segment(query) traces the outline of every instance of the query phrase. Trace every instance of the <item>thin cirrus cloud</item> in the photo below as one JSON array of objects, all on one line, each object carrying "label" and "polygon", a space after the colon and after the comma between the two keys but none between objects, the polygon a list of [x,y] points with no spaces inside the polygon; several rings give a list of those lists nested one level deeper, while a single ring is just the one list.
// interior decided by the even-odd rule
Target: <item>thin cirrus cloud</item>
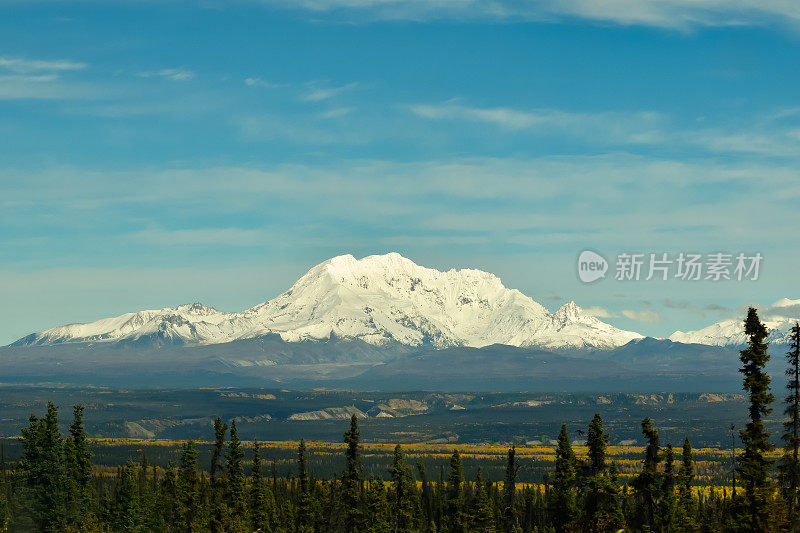
[{"label": "thin cirrus cloud", "polygon": [[588,307],[582,307],[581,309],[585,315],[592,316],[598,318],[615,318],[619,316],[602,307],[596,306],[590,306]]},{"label": "thin cirrus cloud", "polygon": [[797,156],[800,152],[800,124],[795,110],[778,111],[769,116],[720,127],[695,128],[678,126],[668,116],[654,111],[624,112],[609,111],[575,112],[556,109],[521,109],[503,106],[481,107],[466,105],[457,99],[438,104],[413,104],[408,106],[409,111],[420,119],[441,122],[469,122],[480,123],[500,129],[509,134],[539,133],[549,135],[556,133],[576,138],[586,139],[598,144],[659,145],[667,144],[673,147],[693,147],[709,153],[744,153],[768,156]]},{"label": "thin cirrus cloud", "polygon": [[443,20],[554,21],[574,18],[623,25],[639,25],[684,30],[706,26],[753,26],[777,22],[797,25],[800,21],[800,4],[789,0],[742,0],[735,2],[727,0],[261,0],[268,4],[287,9],[303,9],[319,13],[328,13],[348,19],[369,20],[411,20],[416,21]]},{"label": "thin cirrus cloud", "polygon": [[62,74],[72,71],[78,71],[86,69],[88,65],[84,63],[66,60],[46,60],[0,57],[0,100],[67,99],[85,97],[94,91],[91,87],[62,79]]},{"label": "thin cirrus cloud", "polygon": [[272,89],[282,87],[282,85],[271,82],[258,77],[247,77],[244,81],[245,85],[252,87],[256,87]]},{"label": "thin cirrus cloud", "polygon": [[650,323],[654,323],[658,322],[662,319],[660,315],[657,311],[651,310],[643,310],[639,311],[627,310],[623,310],[622,315],[632,320],[639,322]]},{"label": "thin cirrus cloud", "polygon": [[184,68],[169,68],[155,71],[148,71],[139,73],[138,76],[144,78],[154,78],[156,77],[173,81],[185,81],[194,78],[196,74],[192,71]]},{"label": "thin cirrus cloud", "polygon": [[526,110],[508,107],[481,107],[465,105],[456,101],[450,101],[440,104],[413,104],[408,107],[411,113],[420,118],[434,121],[447,122],[461,121],[482,123],[504,129],[509,133],[544,132],[548,134],[559,132],[582,137],[635,144],[650,144],[662,141],[665,117],[658,113],[650,111],[627,113],[619,113],[607,111],[595,112],[573,112],[555,109],[540,109]]},{"label": "thin cirrus cloud", "polygon": [[4,69],[15,73],[24,74],[42,72],[54,72],[82,70],[88,68],[85,63],[63,60],[31,60],[18,58],[0,57],[0,69]]},{"label": "thin cirrus cloud", "polygon": [[347,84],[339,86],[330,86],[320,85],[316,83],[311,84],[311,86],[306,92],[301,95],[302,100],[310,102],[317,102],[331,99],[343,93],[354,89],[358,87],[358,83],[352,82]]}]

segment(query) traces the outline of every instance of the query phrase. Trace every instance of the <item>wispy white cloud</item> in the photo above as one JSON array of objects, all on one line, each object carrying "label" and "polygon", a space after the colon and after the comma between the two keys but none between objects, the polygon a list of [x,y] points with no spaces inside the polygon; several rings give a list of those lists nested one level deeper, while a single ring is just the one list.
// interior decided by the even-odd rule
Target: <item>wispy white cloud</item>
[{"label": "wispy white cloud", "polygon": [[315,82],[311,84],[310,88],[301,95],[301,99],[306,101],[313,102],[328,100],[348,91],[352,90],[358,87],[358,83],[354,82],[339,86],[326,86]]},{"label": "wispy white cloud", "polygon": [[279,88],[283,85],[271,82],[258,77],[249,77],[244,80],[245,85],[252,87],[257,87],[273,89],[275,88]]},{"label": "wispy white cloud", "polygon": [[226,228],[203,228],[170,230],[157,227],[153,227],[141,231],[135,232],[127,236],[130,240],[142,243],[165,246],[186,245],[200,245],[205,246],[212,245],[235,246],[255,246],[268,242],[268,235],[264,230],[258,229]]},{"label": "wispy white cloud", "polygon": [[352,113],[354,109],[346,107],[336,108],[328,110],[323,112],[318,115],[320,118],[329,119],[344,117]]},{"label": "wispy white cloud", "polygon": [[661,318],[660,314],[656,311],[647,309],[647,310],[636,311],[632,310],[623,310],[622,315],[632,320],[639,322],[650,323],[654,323],[659,322]]},{"label": "wispy white cloud", "polygon": [[614,318],[618,316],[613,313],[602,307],[596,306],[591,306],[587,307],[580,307],[585,315],[593,316],[599,318]]},{"label": "wispy white cloud", "polygon": [[520,20],[558,21],[569,17],[614,24],[652,26],[684,30],[705,26],[756,25],[775,23],[800,24],[800,4],[792,0],[620,0],[261,0],[267,3],[285,8],[304,9],[319,13],[326,13],[348,19],[369,20],[406,20],[423,21],[440,19],[513,21]]},{"label": "wispy white cloud", "polygon": [[442,122],[471,122],[485,124],[515,135],[530,133],[552,136],[556,134],[584,140],[600,146],[612,144],[627,145],[661,145],[677,148],[689,147],[710,153],[742,153],[769,156],[800,156],[800,126],[797,114],[792,110],[780,111],[750,120],[742,119],[725,127],[696,127],[678,124],[668,116],[654,111],[624,112],[610,111],[578,112],[555,109],[523,109],[508,107],[485,107],[471,106],[457,100],[436,104],[413,104],[407,107],[413,115],[423,119]]},{"label": "wispy white cloud", "polygon": [[85,63],[63,60],[31,60],[18,58],[0,57],[0,69],[5,69],[12,72],[23,74],[42,72],[52,72],[82,70],[88,67]]},{"label": "wispy white cloud", "polygon": [[195,77],[195,73],[193,71],[183,68],[171,68],[169,69],[163,69],[155,71],[148,71],[139,73],[138,76],[145,78],[159,77],[165,79],[173,81],[185,81]]},{"label": "wispy white cloud", "polygon": [[666,119],[661,114],[651,111],[645,111],[628,113],[604,112],[574,112],[555,109],[543,109],[525,110],[507,107],[481,107],[465,105],[456,100],[438,104],[412,104],[408,109],[419,118],[440,121],[464,121],[482,123],[501,128],[511,132],[538,131],[550,135],[556,132],[584,138],[589,137],[602,143],[611,142],[623,142],[629,144],[653,144],[663,140],[662,129]]}]

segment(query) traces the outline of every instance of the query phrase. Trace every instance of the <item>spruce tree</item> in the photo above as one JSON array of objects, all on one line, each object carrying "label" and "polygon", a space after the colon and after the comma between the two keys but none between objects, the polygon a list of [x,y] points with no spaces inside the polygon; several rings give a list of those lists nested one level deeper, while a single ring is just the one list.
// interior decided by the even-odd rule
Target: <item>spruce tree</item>
[{"label": "spruce tree", "polygon": [[118,471],[117,480],[117,488],[114,500],[112,524],[114,531],[127,532],[136,531],[139,524],[139,508],[138,487],[135,472],[136,469],[132,459],[129,458],[125,465]]},{"label": "spruce tree", "polygon": [[92,454],[83,423],[84,405],[75,405],[73,409],[73,421],[69,430],[69,436],[65,443],[65,468],[67,488],[67,511],[69,523],[78,526],[85,526],[91,515],[93,486],[92,479],[92,465],[91,460]]},{"label": "spruce tree", "polygon": [[464,532],[463,501],[462,493],[463,471],[461,458],[458,451],[454,450],[450,462],[450,468],[447,480],[447,491],[446,514],[449,532],[456,533]]},{"label": "spruce tree", "polygon": [[344,517],[345,529],[349,533],[357,532],[361,527],[362,521],[362,514],[360,508],[362,484],[363,479],[360,456],[360,436],[357,417],[353,413],[350,423],[350,428],[344,435],[344,441],[347,445],[346,454],[346,468],[342,481],[342,504],[344,508]]},{"label": "spruce tree", "polygon": [[226,503],[230,513],[230,529],[234,531],[240,531],[244,529],[247,522],[246,489],[246,484],[244,472],[244,452],[242,451],[235,419],[230,423],[230,440],[226,456],[225,473],[226,489],[225,493]]},{"label": "spruce tree", "polygon": [[696,531],[697,525],[695,518],[696,510],[695,499],[692,493],[692,486],[694,475],[694,468],[691,444],[687,437],[683,445],[681,466],[677,475],[678,493],[677,510],[675,524],[676,531],[683,533],[688,533]]},{"label": "spruce tree", "polygon": [[9,494],[9,489],[6,474],[5,445],[4,443],[0,443],[0,531],[6,531],[11,520],[11,508],[8,496]]},{"label": "spruce tree", "polygon": [[609,531],[615,531],[623,526],[624,522],[621,504],[621,489],[619,485],[616,464],[609,469],[606,468],[606,451],[609,439],[603,428],[602,418],[599,414],[595,414],[589,428],[587,436],[588,456],[589,461],[584,475],[585,479],[583,484],[584,500],[584,529],[591,533],[599,533]]},{"label": "spruce tree", "polygon": [[552,523],[558,533],[563,533],[572,530],[577,512],[576,495],[576,474],[577,460],[569,439],[566,424],[562,424],[561,432],[558,437],[558,444],[556,452],[555,469],[552,479],[552,487],[549,493],[549,511]]},{"label": "spruce tree", "polygon": [[478,468],[475,481],[475,493],[469,524],[468,530],[483,533],[494,533],[497,531],[494,523],[494,514],[491,500],[482,477],[480,468]]},{"label": "spruce tree", "polygon": [[35,415],[30,416],[28,428],[22,430],[23,436],[23,455],[20,467],[30,506],[29,513],[31,518],[40,530],[46,533],[63,531],[66,521],[66,502],[63,440],[58,428],[57,408],[52,402],[48,402],[45,418],[39,420]]},{"label": "spruce tree", "polygon": [[221,460],[225,443],[225,438],[228,427],[228,425],[222,422],[221,417],[216,417],[214,424],[215,442],[212,454],[210,470],[211,480],[211,509],[210,528],[213,533],[221,533],[224,529],[227,522],[227,509],[224,502],[225,482],[221,466]]},{"label": "spruce tree", "polygon": [[507,461],[504,479],[502,502],[503,527],[505,532],[509,533],[513,533],[517,531],[519,527],[518,518],[515,508],[516,478],[519,467],[516,462],[516,451],[514,446],[507,451]]},{"label": "spruce tree", "polygon": [[365,533],[389,533],[397,530],[393,529],[390,519],[390,510],[386,492],[383,481],[373,476],[366,485],[365,489],[364,508],[364,516],[366,519],[359,530]]},{"label": "spruce tree", "polygon": [[194,531],[196,527],[196,521],[200,496],[200,479],[198,469],[196,444],[192,439],[183,445],[176,486],[177,519],[183,531]]},{"label": "spruce tree", "polygon": [[743,365],[740,371],[743,375],[743,388],[749,395],[749,414],[750,420],[740,435],[744,445],[744,449],[738,460],[738,471],[745,490],[743,516],[745,526],[752,532],[765,532],[773,529],[770,510],[772,489],[769,477],[772,461],[766,455],[774,449],[761,418],[771,413],[770,405],[774,399],[770,391],[770,378],[763,368],[769,360],[767,337],[769,332],[759,319],[756,310],[750,307],[744,325],[745,333],[748,339],[746,349],[740,351],[740,359]]},{"label": "spruce tree", "polygon": [[668,444],[663,458],[664,466],[661,485],[658,523],[660,531],[672,531],[674,523],[676,510],[676,478],[674,470],[674,454],[672,445]]},{"label": "spruce tree", "polygon": [[266,531],[269,527],[267,515],[264,488],[264,484],[262,474],[262,464],[260,454],[259,442],[256,440],[253,445],[253,456],[251,473],[250,490],[251,527],[255,531]]},{"label": "spruce tree", "polygon": [[301,437],[297,452],[298,460],[298,484],[299,492],[297,508],[297,519],[298,529],[302,530],[311,526],[312,520],[311,498],[309,477],[307,465],[308,461],[306,443]]},{"label": "spruce tree", "polygon": [[642,432],[648,442],[645,451],[645,457],[642,470],[635,480],[634,485],[639,506],[640,523],[645,526],[651,531],[655,529],[657,507],[661,497],[661,477],[658,468],[661,458],[658,431],[653,427],[650,418],[646,418],[641,421]]},{"label": "spruce tree", "polygon": [[789,393],[785,400],[785,415],[789,418],[784,424],[785,431],[782,437],[784,441],[784,452],[779,464],[782,493],[786,501],[790,525],[793,529],[798,525],[796,516],[797,512],[797,497],[800,486],[800,458],[798,454],[800,450],[800,324],[796,323],[792,328],[790,335],[790,349],[786,355],[789,366],[785,373],[789,376],[787,387]]},{"label": "spruce tree", "polygon": [[392,481],[392,497],[391,501],[392,521],[392,532],[407,532],[419,530],[416,526],[416,520],[419,510],[418,501],[416,497],[416,483],[411,469],[407,463],[401,445],[397,444],[394,450],[390,473]]}]

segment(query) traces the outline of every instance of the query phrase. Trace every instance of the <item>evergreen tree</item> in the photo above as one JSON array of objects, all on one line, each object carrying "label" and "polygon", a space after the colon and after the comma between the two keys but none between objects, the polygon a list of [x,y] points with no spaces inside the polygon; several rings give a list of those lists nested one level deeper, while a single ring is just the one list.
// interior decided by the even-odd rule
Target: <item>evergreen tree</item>
[{"label": "evergreen tree", "polygon": [[516,451],[514,446],[508,450],[507,457],[507,461],[504,480],[502,502],[503,527],[505,532],[510,533],[516,532],[519,528],[518,519],[515,508],[516,478],[519,466],[516,463]]},{"label": "evergreen tree", "polygon": [[196,446],[194,440],[190,440],[183,446],[178,473],[176,488],[177,518],[182,530],[187,532],[197,530],[196,521],[200,496],[200,481],[198,469]]},{"label": "evergreen tree", "polygon": [[366,485],[366,491],[364,505],[364,516],[368,518],[359,530],[368,533],[388,533],[399,530],[393,529],[390,521],[390,511],[386,492],[383,481],[373,476]]},{"label": "evergreen tree", "polygon": [[[165,468],[165,472],[160,484],[159,513],[163,518],[163,521],[170,529],[184,531],[184,525],[181,514],[181,501],[179,501],[179,490],[175,464],[171,459]],[[186,449],[187,444],[183,448]]]},{"label": "evergreen tree", "polygon": [[215,442],[212,454],[210,470],[211,480],[211,511],[210,528],[213,533],[221,533],[224,529],[227,522],[227,509],[224,502],[225,483],[224,479],[224,475],[221,475],[221,460],[225,443],[225,436],[229,425],[223,423],[220,417],[216,417],[214,424]]},{"label": "evergreen tree", "polygon": [[447,481],[447,495],[446,516],[448,524],[448,530],[453,533],[459,533],[464,531],[463,502],[462,493],[463,471],[461,458],[458,451],[454,450],[450,462],[450,469]]},{"label": "evergreen tree", "polygon": [[73,409],[73,421],[70,427],[69,436],[65,443],[65,469],[67,488],[67,508],[68,522],[73,525],[80,526],[85,526],[91,515],[93,486],[92,481],[92,465],[91,460],[92,454],[83,423],[84,405],[75,405]]},{"label": "evergreen tree", "polygon": [[310,491],[309,478],[307,467],[308,458],[306,445],[304,439],[301,438],[297,451],[298,459],[298,477],[299,495],[297,509],[297,523],[300,530],[310,527],[312,522],[311,509],[312,504]]},{"label": "evergreen tree", "polygon": [[593,418],[590,424],[587,436],[587,441],[589,465],[589,473],[594,474],[601,473],[605,468],[605,456],[608,443],[608,435],[603,431],[602,418],[597,412]]},{"label": "evergreen tree", "polygon": [[786,405],[785,414],[789,419],[784,423],[785,432],[782,437],[784,441],[784,452],[779,464],[781,487],[787,506],[790,524],[792,528],[798,527],[796,515],[798,489],[800,488],[800,459],[799,455],[800,447],[800,324],[796,323],[791,330],[790,339],[790,349],[787,353],[787,359],[789,366],[786,373],[789,377],[787,385],[789,393],[785,400]]},{"label": "evergreen tree", "polygon": [[361,528],[362,516],[360,509],[361,492],[363,479],[362,474],[360,455],[360,436],[357,417],[354,413],[351,418],[350,428],[344,435],[344,441],[347,445],[346,456],[346,469],[343,476],[342,485],[342,502],[344,509],[344,516],[345,528],[347,532],[356,532]]},{"label": "evergreen tree", "polygon": [[20,467],[30,504],[29,513],[31,518],[40,530],[46,533],[63,531],[66,520],[66,503],[63,440],[58,428],[57,409],[52,402],[48,402],[45,419],[38,419],[35,415],[30,416],[28,428],[23,429],[23,455]]},{"label": "evergreen tree", "polygon": [[407,532],[419,530],[416,526],[416,519],[419,509],[416,497],[416,483],[411,469],[408,465],[402,448],[399,444],[395,446],[390,472],[393,485],[391,504],[392,526],[392,532]]},{"label": "evergreen tree", "polygon": [[262,466],[260,454],[259,442],[256,440],[253,445],[253,456],[250,487],[250,503],[252,527],[253,531],[266,531],[269,527],[265,497],[265,488],[262,475]]},{"label": "evergreen tree", "polygon": [[576,493],[576,474],[577,460],[569,439],[566,424],[563,424],[558,439],[558,444],[556,452],[555,469],[552,480],[552,487],[549,493],[549,511],[552,522],[557,532],[562,533],[572,530],[577,512]]},{"label": "evergreen tree", "polygon": [[763,368],[769,360],[767,337],[769,332],[759,319],[756,310],[750,307],[744,325],[745,333],[748,338],[748,347],[740,352],[740,359],[743,365],[740,371],[743,375],[743,390],[749,393],[749,412],[750,420],[740,435],[745,448],[739,458],[738,471],[745,489],[744,500],[743,519],[745,527],[754,532],[770,531],[774,525],[770,518],[770,509],[772,489],[769,476],[772,461],[766,455],[774,449],[761,418],[771,412],[770,405],[774,398],[770,391],[770,378]]},{"label": "evergreen tree", "polygon": [[434,516],[434,499],[433,488],[430,483],[427,476],[427,472],[422,461],[417,461],[416,466],[421,478],[421,496],[420,496],[422,511],[422,524],[430,524]]},{"label": "evergreen tree", "polygon": [[655,529],[656,517],[656,510],[661,497],[661,481],[658,466],[661,458],[658,431],[653,427],[650,418],[644,418],[641,423],[642,431],[648,443],[645,449],[645,457],[642,470],[635,480],[634,485],[640,508],[640,523],[651,531]]},{"label": "evergreen tree", "polygon": [[242,451],[235,419],[230,423],[230,440],[226,456],[225,473],[226,489],[225,493],[226,503],[230,513],[230,521],[229,528],[234,531],[240,531],[244,529],[247,522],[246,489],[246,484],[244,472],[244,452]]},{"label": "evergreen tree", "polygon": [[497,531],[494,523],[494,514],[491,500],[481,475],[481,469],[479,468],[476,476],[475,485],[475,494],[469,524],[469,531],[473,531],[481,533],[494,533]]},{"label": "evergreen tree", "polygon": [[621,504],[621,489],[619,485],[616,465],[612,465],[611,469],[606,469],[606,451],[608,443],[608,436],[603,429],[602,418],[599,414],[595,414],[589,428],[587,436],[588,456],[589,462],[586,469],[584,485],[584,529],[592,533],[600,533],[619,529],[624,523]]},{"label": "evergreen tree", "polygon": [[696,512],[695,500],[692,491],[692,484],[694,476],[694,466],[692,456],[692,449],[688,438],[686,438],[683,446],[681,467],[678,472],[677,482],[678,484],[678,495],[676,525],[676,530],[683,533],[687,533],[696,531],[697,527],[695,518]]},{"label": "evergreen tree", "polygon": [[132,459],[128,459],[125,465],[118,471],[117,480],[117,488],[114,500],[112,518],[113,531],[128,532],[135,531],[139,524],[138,488],[135,471],[136,469]]},{"label": "evergreen tree", "polygon": [[10,487],[8,485],[6,474],[5,445],[0,442],[0,531],[6,531],[11,520],[11,508],[8,496]]},{"label": "evergreen tree", "polygon": [[668,532],[673,530],[676,510],[676,494],[675,490],[676,484],[676,479],[674,469],[674,454],[672,445],[668,444],[664,453],[664,467],[662,477],[662,484],[660,494],[661,499],[659,507],[659,517],[658,521],[660,530]]}]

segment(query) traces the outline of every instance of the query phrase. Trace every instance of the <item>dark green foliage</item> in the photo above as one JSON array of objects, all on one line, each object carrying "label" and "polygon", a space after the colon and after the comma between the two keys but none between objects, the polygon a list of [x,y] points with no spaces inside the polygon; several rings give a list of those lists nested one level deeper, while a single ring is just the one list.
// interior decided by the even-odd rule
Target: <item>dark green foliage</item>
[{"label": "dark green foliage", "polygon": [[22,430],[24,451],[20,467],[30,505],[29,509],[31,517],[40,530],[46,532],[55,532],[62,531],[66,525],[66,501],[63,441],[58,428],[57,408],[48,401],[45,419],[38,419],[35,415],[30,416],[28,428]]},{"label": "dark green foliage", "polygon": [[619,484],[617,468],[613,465],[607,469],[605,457],[608,440],[608,436],[603,429],[602,417],[596,413],[589,427],[587,437],[588,455],[589,463],[584,467],[581,486],[583,494],[584,514],[584,530],[593,533],[605,532],[620,529],[624,524],[622,505],[621,488]]},{"label": "dark green foliage", "polygon": [[639,508],[638,512],[640,525],[652,531],[656,529],[657,508],[661,498],[661,476],[659,472],[659,465],[661,458],[658,431],[653,427],[650,418],[645,418],[641,424],[643,434],[647,440],[647,445],[645,449],[645,456],[641,472],[634,481],[634,486]]},{"label": "dark green foliage", "polygon": [[504,479],[502,499],[502,511],[504,530],[509,533],[515,533],[519,528],[518,518],[515,507],[516,481],[517,474],[519,467],[516,462],[516,453],[515,446],[508,450],[507,457],[507,461]]},{"label": "dark green foliage", "polygon": [[576,497],[577,493],[576,475],[577,467],[577,460],[567,432],[566,424],[563,424],[558,438],[558,444],[556,455],[555,469],[552,478],[552,487],[549,494],[549,511],[551,518],[559,533],[570,531],[574,529],[578,510]]},{"label": "dark green foliage", "polygon": [[660,492],[660,501],[658,513],[658,529],[661,531],[672,531],[674,526],[677,501],[676,492],[676,478],[674,468],[674,454],[672,444],[668,444],[663,457],[664,467],[662,477],[662,484]]},{"label": "dark green foliage", "polygon": [[748,339],[747,348],[740,352],[740,359],[743,366],[739,369],[743,376],[743,388],[749,395],[749,421],[744,430],[740,431],[740,436],[744,445],[744,449],[738,460],[738,472],[745,490],[742,520],[745,527],[752,531],[758,532],[774,530],[774,519],[770,510],[773,490],[769,477],[772,461],[766,456],[774,447],[764,426],[762,418],[771,413],[770,404],[775,400],[770,391],[770,378],[763,368],[769,360],[767,338],[768,330],[759,320],[756,310],[750,307],[744,325],[745,333]]},{"label": "dark green foliage", "polygon": [[402,447],[398,444],[395,448],[390,473],[393,485],[392,489],[391,500],[392,532],[408,532],[417,530],[416,524],[419,511],[419,501],[416,488],[416,482],[411,469],[407,463]]},{"label": "dark green foliage", "polygon": [[360,436],[357,417],[354,413],[351,418],[350,428],[344,435],[344,441],[347,445],[346,456],[346,468],[342,480],[342,501],[344,508],[344,518],[345,530],[349,532],[355,532],[360,529],[363,521],[363,515],[360,509],[360,504],[363,480],[360,457]]},{"label": "dark green foliage", "polygon": [[211,531],[216,533],[223,531],[228,519],[228,514],[224,499],[225,487],[225,477],[221,470],[221,460],[225,443],[225,436],[229,425],[223,423],[220,417],[217,417],[214,422],[215,442],[211,460],[210,472],[211,480],[211,489],[212,493],[210,497],[211,503]]},{"label": "dark green foliage", "polygon": [[796,323],[791,332],[790,339],[790,349],[787,353],[788,368],[786,372],[788,379],[787,388],[789,392],[785,400],[785,413],[787,420],[784,424],[785,431],[782,437],[784,444],[784,452],[779,464],[782,492],[787,505],[788,518],[792,527],[795,528],[799,525],[797,519],[797,511],[798,489],[800,489],[800,347],[800,324]]},{"label": "dark green foliage", "polygon": [[66,510],[68,523],[78,525],[84,525],[91,520],[93,494],[91,452],[83,424],[84,405],[75,405],[73,411],[73,421],[69,430],[69,434],[64,444],[64,458],[66,482]]},{"label": "dark green foliage", "polygon": [[463,474],[463,470],[461,458],[458,451],[454,450],[450,460],[450,468],[447,480],[447,492],[445,510],[446,516],[446,520],[443,521],[447,530],[454,533],[464,531],[464,505],[462,492]]},{"label": "dark green foliage", "polygon": [[196,529],[196,522],[200,497],[200,481],[197,460],[197,451],[194,441],[190,440],[184,445],[180,460],[176,488],[176,497],[178,522],[185,531],[191,531]]},{"label": "dark green foliage", "polygon": [[697,528],[697,524],[695,519],[696,513],[696,507],[694,497],[691,489],[694,476],[694,465],[692,455],[692,449],[688,438],[686,438],[683,446],[681,466],[678,472],[677,481],[678,486],[677,505],[675,528],[677,532],[694,532]]},{"label": "dark green foliage", "polygon": [[312,507],[309,476],[307,469],[307,465],[308,461],[306,445],[304,439],[301,439],[298,448],[298,475],[299,497],[297,507],[297,526],[300,531],[311,526],[312,520]]},{"label": "dark green foliage", "polygon": [[230,514],[229,530],[236,531],[243,531],[247,523],[246,517],[247,509],[246,483],[244,471],[244,455],[239,438],[235,420],[230,423],[230,440],[226,456],[225,473],[225,502]]}]

